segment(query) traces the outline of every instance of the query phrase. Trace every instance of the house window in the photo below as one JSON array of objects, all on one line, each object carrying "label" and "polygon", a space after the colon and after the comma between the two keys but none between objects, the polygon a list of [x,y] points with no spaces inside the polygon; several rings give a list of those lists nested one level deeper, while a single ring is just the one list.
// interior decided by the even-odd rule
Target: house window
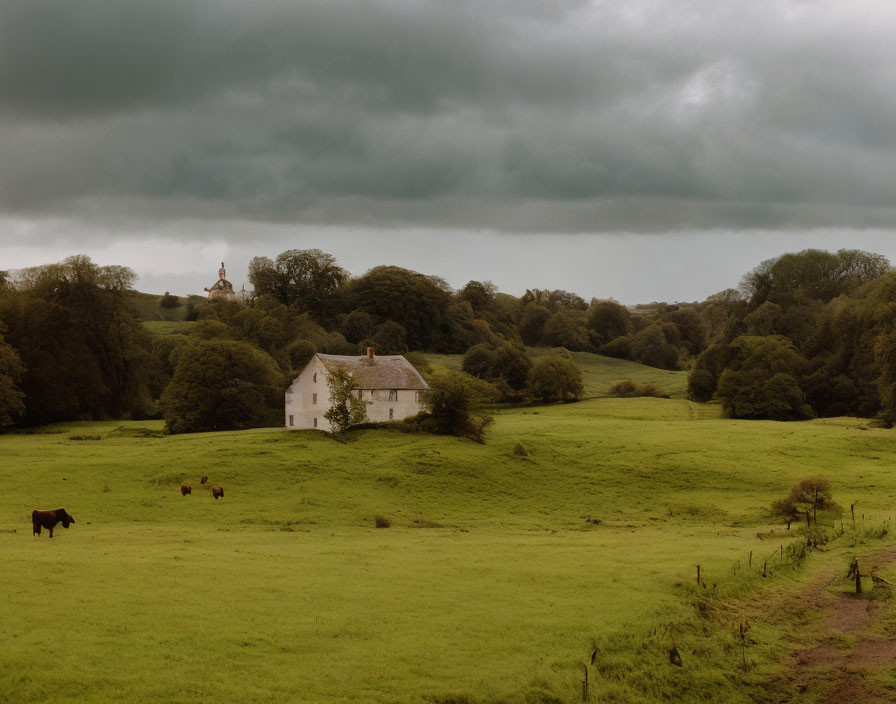
[{"label": "house window", "polygon": [[289,425],[290,427],[294,427],[294,415],[289,415]]},{"label": "house window", "polygon": [[315,393],[313,394],[312,395],[312,403],[316,405],[317,403],[317,394]]},{"label": "house window", "polygon": [[316,383],[317,381],[317,373],[315,372],[313,376],[313,382]]},{"label": "house window", "polygon": [[390,390],[389,395],[389,401],[398,401],[397,397],[398,391],[396,390]]},{"label": "house window", "polygon": [[363,390],[359,390],[359,394],[358,398],[361,399],[363,399]]},{"label": "house window", "polygon": [[389,411],[389,420],[393,420],[393,416],[394,412],[392,408],[390,408]]},{"label": "house window", "polygon": [[318,419],[319,418],[315,417],[313,419],[313,427],[316,428],[317,428],[318,424]]}]

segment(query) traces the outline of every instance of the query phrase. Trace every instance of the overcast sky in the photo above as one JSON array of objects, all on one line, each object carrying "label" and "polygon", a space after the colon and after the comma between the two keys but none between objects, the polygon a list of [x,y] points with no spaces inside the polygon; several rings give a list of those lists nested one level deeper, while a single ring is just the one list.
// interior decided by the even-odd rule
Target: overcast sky
[{"label": "overcast sky", "polygon": [[213,282],[221,259],[238,287],[251,257],[311,246],[332,252],[353,274],[388,262],[443,276],[454,285],[485,278],[518,295],[528,286],[572,289],[584,296],[615,297],[626,302],[697,299],[731,285],[763,258],[808,247],[861,247],[896,257],[896,4],[888,0],[602,0],[144,0],[1,0],[0,5],[0,270],[44,263],[75,253],[135,268],[142,291],[196,292]]}]

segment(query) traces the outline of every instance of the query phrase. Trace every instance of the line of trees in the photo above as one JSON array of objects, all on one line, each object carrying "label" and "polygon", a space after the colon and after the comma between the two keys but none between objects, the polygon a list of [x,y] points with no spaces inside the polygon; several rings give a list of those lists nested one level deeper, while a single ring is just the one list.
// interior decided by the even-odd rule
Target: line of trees
[{"label": "line of trees", "polygon": [[889,427],[896,419],[896,312],[896,274],[883,256],[855,250],[826,251],[806,250],[765,261],[744,276],[739,289],[726,291],[694,307],[700,318],[711,323],[705,347],[695,358],[689,377],[689,394],[697,402],[718,398],[729,417],[784,420],[843,415],[880,418]]},{"label": "line of trees", "polygon": [[152,412],[147,363],[151,344],[149,335],[130,311],[126,300],[135,279],[134,273],[125,267],[96,265],[85,256],[73,256],[61,263],[26,269],[13,282],[6,276],[0,278],[0,331],[5,341],[0,342],[0,423],[11,417],[23,424],[38,424],[61,420],[122,418],[144,416]]},{"label": "line of trees", "polygon": [[[888,425],[896,421],[896,278],[884,256],[854,250],[798,252],[764,262],[746,274],[739,289],[729,289],[700,302],[626,307],[612,300],[585,300],[571,291],[531,289],[518,298],[498,291],[490,282],[472,281],[455,291],[442,279],[394,266],[378,266],[354,278],[321,250],[287,250],[274,259],[255,258],[248,267],[254,293],[249,302],[208,301],[190,312],[195,322],[186,334],[148,335],[132,306],[134,273],[123,267],[101,267],[82,256],[0,277],[0,425],[87,419],[165,417],[172,431],[218,429],[280,423],[283,389],[315,353],[354,354],[371,345],[381,354],[425,352],[464,354],[463,371],[490,385],[495,398],[505,402],[549,402],[573,400],[582,394],[581,375],[568,352],[585,351],[633,360],[659,368],[689,370],[689,396],[698,401],[718,399],[730,417],[788,419],[833,415],[880,416]],[[532,355],[532,348],[556,348],[555,353]],[[170,295],[164,305],[183,305]]]}]

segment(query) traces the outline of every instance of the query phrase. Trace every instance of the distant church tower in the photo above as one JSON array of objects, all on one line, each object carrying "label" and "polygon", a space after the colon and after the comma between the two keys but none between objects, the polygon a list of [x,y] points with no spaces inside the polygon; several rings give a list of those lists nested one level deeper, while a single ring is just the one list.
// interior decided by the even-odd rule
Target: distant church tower
[{"label": "distant church tower", "polygon": [[226,270],[222,261],[218,274],[219,278],[210,288],[204,288],[208,293],[209,300],[235,300],[236,297],[231,283],[226,280]]}]

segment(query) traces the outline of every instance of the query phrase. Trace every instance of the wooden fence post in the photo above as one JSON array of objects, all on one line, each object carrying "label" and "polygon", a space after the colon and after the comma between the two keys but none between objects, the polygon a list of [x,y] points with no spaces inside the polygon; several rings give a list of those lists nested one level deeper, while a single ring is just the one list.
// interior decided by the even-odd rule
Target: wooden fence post
[{"label": "wooden fence post", "polygon": [[862,594],[861,577],[860,568],[857,557],[854,559],[850,566],[849,572],[847,576],[848,577],[854,576],[855,578],[856,594]]}]

